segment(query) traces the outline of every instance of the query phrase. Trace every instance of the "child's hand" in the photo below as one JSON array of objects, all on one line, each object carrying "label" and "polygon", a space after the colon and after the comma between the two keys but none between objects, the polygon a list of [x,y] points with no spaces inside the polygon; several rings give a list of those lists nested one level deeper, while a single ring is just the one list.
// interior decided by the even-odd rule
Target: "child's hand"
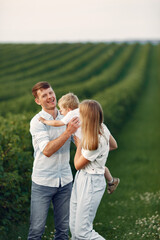
[{"label": "child's hand", "polygon": [[40,117],[39,120],[40,121],[43,123],[45,123],[46,119],[45,119],[42,117]]}]

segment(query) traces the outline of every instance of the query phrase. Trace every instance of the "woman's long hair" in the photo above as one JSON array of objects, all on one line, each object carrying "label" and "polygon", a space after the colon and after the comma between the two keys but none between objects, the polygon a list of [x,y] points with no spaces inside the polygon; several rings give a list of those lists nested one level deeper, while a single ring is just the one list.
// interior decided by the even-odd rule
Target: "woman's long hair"
[{"label": "woman's long hair", "polygon": [[85,100],[81,102],[79,106],[80,116],[81,123],[82,139],[82,147],[85,149],[91,150],[95,150],[98,148],[99,140],[99,134],[102,134],[102,129],[103,115],[103,111],[101,106],[97,101],[93,100]]}]

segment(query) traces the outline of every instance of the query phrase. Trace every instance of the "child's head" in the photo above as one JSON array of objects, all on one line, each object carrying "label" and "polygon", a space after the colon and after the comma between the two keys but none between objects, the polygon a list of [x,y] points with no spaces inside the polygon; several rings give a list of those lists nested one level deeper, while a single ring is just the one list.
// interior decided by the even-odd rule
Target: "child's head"
[{"label": "child's head", "polygon": [[102,127],[101,125],[103,121],[103,111],[101,106],[97,101],[93,100],[85,100],[81,102],[79,106],[80,115],[82,134],[82,144],[83,148],[91,150],[95,150],[98,148],[99,140],[99,134],[102,134]]},{"label": "child's head", "polygon": [[58,103],[59,109],[60,107],[61,114],[66,115],[67,113],[68,112],[77,108],[78,108],[79,104],[79,100],[77,96],[72,93],[67,93],[69,94],[64,95],[59,99]]}]

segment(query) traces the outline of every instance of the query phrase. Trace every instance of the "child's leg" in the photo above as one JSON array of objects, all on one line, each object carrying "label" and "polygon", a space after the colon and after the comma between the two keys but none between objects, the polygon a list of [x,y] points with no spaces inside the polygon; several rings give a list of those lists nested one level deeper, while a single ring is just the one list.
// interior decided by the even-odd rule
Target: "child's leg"
[{"label": "child's leg", "polygon": [[113,180],[113,178],[108,168],[106,166],[105,168],[105,173],[104,174],[107,181],[108,182],[112,182]]},{"label": "child's leg", "polygon": [[98,234],[94,229],[93,231],[93,221],[95,217],[96,213],[102,197],[105,190],[106,183],[103,175],[94,175],[86,173],[87,172],[80,171],[77,181],[77,206],[75,224],[75,239],[92,240],[104,240],[104,238]]},{"label": "child's leg", "polygon": [[108,184],[107,187],[107,191],[109,194],[113,193],[116,189],[120,181],[120,179],[118,178],[113,178],[108,168],[106,167],[105,166],[105,171],[104,175],[106,179]]}]

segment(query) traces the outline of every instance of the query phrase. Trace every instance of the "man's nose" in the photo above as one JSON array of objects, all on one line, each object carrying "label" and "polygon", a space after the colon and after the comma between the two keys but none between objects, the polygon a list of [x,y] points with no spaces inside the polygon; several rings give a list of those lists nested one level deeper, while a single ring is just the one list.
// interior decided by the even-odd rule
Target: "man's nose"
[{"label": "man's nose", "polygon": [[53,102],[55,98],[49,94],[47,96],[48,99],[52,99],[53,97]]}]

